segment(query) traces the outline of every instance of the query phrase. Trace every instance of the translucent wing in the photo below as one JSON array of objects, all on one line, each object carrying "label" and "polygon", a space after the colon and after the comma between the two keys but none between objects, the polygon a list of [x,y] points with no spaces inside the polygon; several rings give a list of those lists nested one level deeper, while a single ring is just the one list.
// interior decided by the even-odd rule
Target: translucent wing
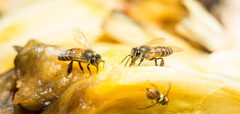
[{"label": "translucent wing", "polygon": [[86,36],[83,32],[78,29],[74,29],[73,32],[73,36],[76,41],[82,46],[84,47],[82,48],[89,49],[90,49],[90,46],[87,40]]},{"label": "translucent wing", "polygon": [[176,52],[180,52],[184,50],[183,49],[175,46],[167,46],[172,49],[174,53],[175,52],[176,54]]},{"label": "translucent wing", "polygon": [[46,49],[48,53],[49,51],[49,54],[55,56],[60,56],[64,51],[65,53],[66,49],[59,48],[57,49],[53,47],[47,47]]},{"label": "translucent wing", "polygon": [[164,38],[156,38],[158,39],[154,39],[144,45],[150,46],[154,46],[162,44],[165,40]]}]

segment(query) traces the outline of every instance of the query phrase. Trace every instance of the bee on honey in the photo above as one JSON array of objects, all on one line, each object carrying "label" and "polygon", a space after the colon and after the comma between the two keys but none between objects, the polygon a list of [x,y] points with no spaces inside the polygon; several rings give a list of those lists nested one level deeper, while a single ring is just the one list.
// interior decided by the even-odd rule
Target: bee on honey
[{"label": "bee on honey", "polygon": [[147,109],[156,105],[156,104],[160,104],[164,105],[168,104],[169,100],[167,97],[169,93],[171,87],[171,83],[169,81],[169,88],[166,93],[165,95],[159,92],[159,91],[155,85],[154,84],[150,84],[155,88],[153,89],[154,88],[149,88],[145,89],[147,90],[146,94],[147,98],[151,100],[155,100],[155,103],[146,107],[142,108],[137,108],[141,110]]},{"label": "bee on honey", "polygon": [[144,45],[139,47],[133,48],[132,47],[131,53],[124,58],[121,63],[124,62],[127,57],[129,57],[125,65],[123,66],[127,67],[126,66],[130,59],[131,59],[131,62],[129,66],[130,67],[135,64],[135,61],[139,59],[140,59],[138,66],[140,66],[144,59],[150,60],[154,60],[155,62],[155,66],[158,66],[157,61],[159,59],[161,59],[160,67],[164,65],[164,61],[162,57],[165,57],[171,55],[173,53],[182,51],[183,49],[177,47],[171,46],[158,46],[164,42],[164,40],[163,38],[159,38],[157,39],[151,40],[151,41]]},{"label": "bee on honey", "polygon": [[100,58],[102,57],[98,54],[95,54],[95,53],[90,47],[87,41],[86,37],[81,31],[76,29],[76,30],[73,31],[74,39],[76,40],[84,46],[84,48],[74,48],[65,50],[60,53],[60,55],[58,55],[58,60],[65,61],[70,61],[69,66],[68,64],[67,76],[71,73],[72,69],[73,61],[74,61],[78,62],[79,66],[83,73],[84,73],[83,67],[82,67],[81,63],[88,63],[87,66],[88,72],[89,70],[90,75],[92,75],[89,66],[90,64],[96,67],[98,72],[99,67],[99,63],[101,62],[105,63],[105,61]]}]

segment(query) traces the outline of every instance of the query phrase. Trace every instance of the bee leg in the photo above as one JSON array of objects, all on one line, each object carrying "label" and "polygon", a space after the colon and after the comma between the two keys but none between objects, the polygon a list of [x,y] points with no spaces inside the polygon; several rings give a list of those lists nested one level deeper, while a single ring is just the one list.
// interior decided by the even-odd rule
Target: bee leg
[{"label": "bee leg", "polygon": [[96,66],[97,70],[97,74],[99,70],[99,69],[98,65]]},{"label": "bee leg", "polygon": [[67,76],[71,73],[72,69],[72,67],[73,61],[71,61],[69,65],[68,64]]},{"label": "bee leg", "polygon": [[[155,59],[155,66],[158,66],[157,64],[157,60],[160,59],[161,59],[161,62],[159,66],[160,66],[164,66],[164,62],[163,58],[152,58]],[[151,58],[151,60],[152,60],[152,59]]]},{"label": "bee leg", "polygon": [[149,60],[155,60],[155,66],[159,66],[157,64],[157,58],[153,57],[153,58]]},{"label": "bee leg", "polygon": [[160,66],[164,66],[164,62],[163,58],[158,58],[162,60],[161,61]]},{"label": "bee leg", "polygon": [[88,64],[87,67],[88,70],[91,76],[92,76],[91,71],[89,67],[90,64]]},{"label": "bee leg", "polygon": [[82,71],[84,75],[84,71],[83,68],[80,61],[79,63],[78,61],[81,71],[82,69]]},{"label": "bee leg", "polygon": [[154,58],[155,62],[155,66],[158,66],[157,62],[157,58]]},{"label": "bee leg", "polygon": [[142,57],[138,65],[139,67],[142,62],[143,62],[144,58],[145,57]]}]

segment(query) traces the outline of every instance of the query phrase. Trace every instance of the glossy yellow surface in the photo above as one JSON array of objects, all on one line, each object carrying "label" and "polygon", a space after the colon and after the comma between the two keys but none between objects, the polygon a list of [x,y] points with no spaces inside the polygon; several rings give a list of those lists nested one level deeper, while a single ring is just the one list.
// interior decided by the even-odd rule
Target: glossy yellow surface
[{"label": "glossy yellow surface", "polygon": [[[177,57],[177,54],[173,54],[171,58],[166,58],[166,67],[155,67],[153,61],[150,62],[144,61],[144,65],[139,67],[125,68],[119,62],[129,50],[125,49],[120,46],[109,49],[105,45],[102,54],[107,61],[106,68],[97,75],[90,78],[77,81],[70,86],[59,98],[53,102],[45,113],[111,113],[182,113],[228,113],[230,109],[232,113],[239,113],[240,102],[239,98],[240,92],[238,86],[239,84],[231,80],[225,79],[217,79],[222,76],[208,76],[204,74],[180,69],[171,66],[172,57],[173,58]],[[151,108],[144,110],[138,110],[138,108],[144,107],[152,104],[150,100],[147,99],[146,94],[146,88],[152,88],[151,83],[155,84],[164,95],[168,88],[168,82],[171,82],[172,86],[169,95],[169,104],[165,106],[157,105]]]}]

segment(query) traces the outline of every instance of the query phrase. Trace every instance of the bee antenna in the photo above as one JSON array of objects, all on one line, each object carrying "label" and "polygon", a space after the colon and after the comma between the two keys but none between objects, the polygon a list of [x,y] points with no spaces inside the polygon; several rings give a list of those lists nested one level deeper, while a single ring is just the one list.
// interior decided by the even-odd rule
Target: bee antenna
[{"label": "bee antenna", "polygon": [[168,91],[167,91],[165,96],[168,96],[169,92],[171,88],[171,84],[172,83],[168,82],[169,83],[169,87]]},{"label": "bee antenna", "polygon": [[123,63],[126,58],[132,55],[128,55],[120,62]]},{"label": "bee antenna", "polygon": [[130,56],[124,66],[125,68],[126,66],[129,61],[131,57]]},{"label": "bee antenna", "polygon": [[150,84],[156,89],[158,89],[157,86],[152,83]]},{"label": "bee antenna", "polygon": [[152,107],[156,105],[157,104],[159,103],[157,102],[153,104],[145,107],[143,108],[138,108],[136,109],[143,110],[144,110]]}]

